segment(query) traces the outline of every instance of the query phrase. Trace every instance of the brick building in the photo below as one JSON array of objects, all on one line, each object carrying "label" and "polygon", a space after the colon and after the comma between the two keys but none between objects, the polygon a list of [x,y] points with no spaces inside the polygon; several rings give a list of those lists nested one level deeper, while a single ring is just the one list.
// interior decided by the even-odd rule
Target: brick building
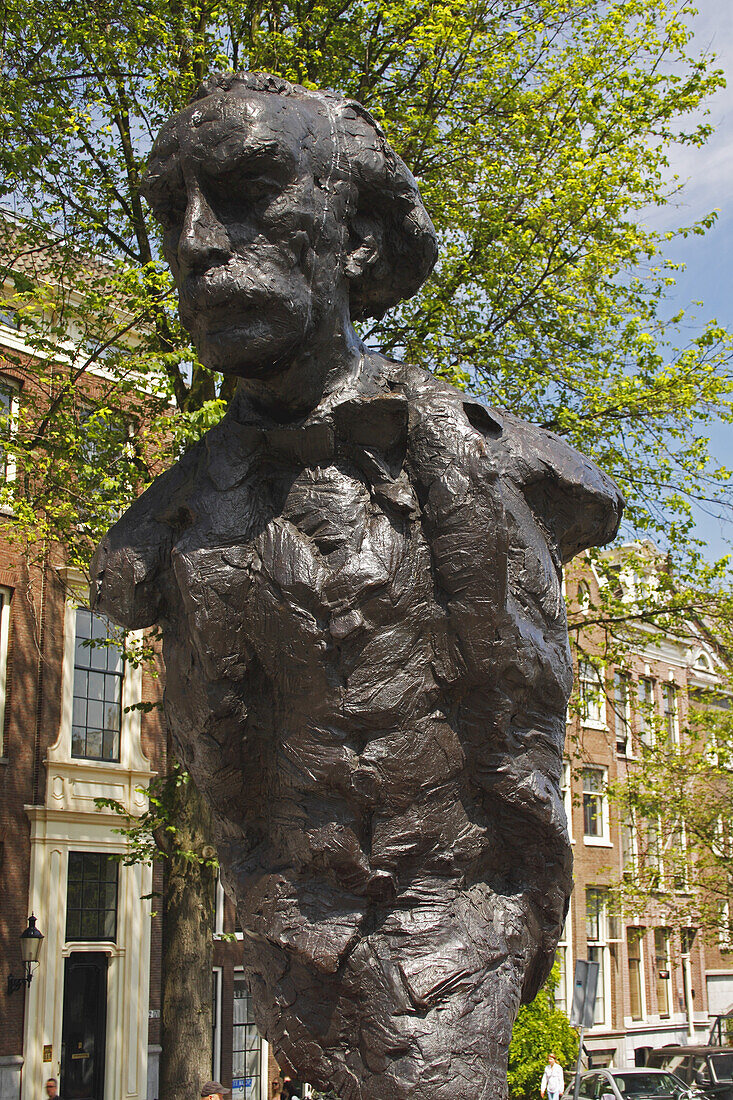
[{"label": "brick building", "polygon": [[[638,748],[657,721],[671,743],[679,742],[694,692],[716,688],[718,657],[705,640],[671,638],[649,629],[646,642],[626,657],[625,669],[599,669],[589,661],[576,661],[576,682],[580,706],[569,718],[564,783],[565,804],[573,846],[575,886],[560,951],[562,977],[556,998],[566,1008],[571,1002],[574,963],[577,958],[597,960],[600,966],[594,1027],[586,1032],[585,1043],[591,1065],[643,1065],[649,1049],[675,1043],[705,1042],[713,1018],[733,1005],[733,953],[720,944],[712,945],[693,929],[672,929],[666,925],[664,913],[650,905],[642,918],[628,921],[609,904],[609,889],[638,856],[639,838],[610,802],[605,787],[637,765]],[[566,594],[580,606],[598,602],[598,579],[583,560],[570,569]],[[671,851],[683,851],[686,841],[682,824],[669,835],[652,837],[661,875],[679,875],[679,867],[672,868]],[[674,890],[687,891],[687,882],[674,882]]]}]

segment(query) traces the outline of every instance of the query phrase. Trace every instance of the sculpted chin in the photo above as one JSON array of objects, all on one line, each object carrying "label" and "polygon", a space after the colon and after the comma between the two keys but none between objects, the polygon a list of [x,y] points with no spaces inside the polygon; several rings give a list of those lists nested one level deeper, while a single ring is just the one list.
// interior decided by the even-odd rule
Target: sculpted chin
[{"label": "sculpted chin", "polygon": [[239,376],[238,391],[223,420],[152,484],[110,531],[94,558],[94,606],[128,629],[160,624],[164,640],[166,714],[178,752],[212,806],[223,877],[244,929],[244,963],[261,1031],[306,1079],[349,1100],[500,1100],[506,1096],[507,1050],[519,1001],[531,999],[549,972],[571,889],[571,856],[559,787],[571,666],[561,585],[561,563],[615,535],[623,503],[613,482],[560,438],[476,401],[411,365],[392,361],[361,345],[351,319],[379,315],[420,288],[436,260],[436,237],[414,180],[362,106],[260,74],[217,77],[163,127],[152,151],[144,192],[164,230],[164,249],[178,287],[181,316],[206,366]]}]

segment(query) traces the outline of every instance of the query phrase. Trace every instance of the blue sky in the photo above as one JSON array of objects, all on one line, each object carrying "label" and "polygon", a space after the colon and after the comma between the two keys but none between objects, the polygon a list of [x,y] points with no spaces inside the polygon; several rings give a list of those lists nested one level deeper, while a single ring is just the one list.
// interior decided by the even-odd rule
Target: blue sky
[{"label": "blue sky", "polygon": [[[708,120],[716,130],[703,149],[674,150],[670,158],[670,172],[676,174],[685,185],[683,193],[675,200],[675,206],[655,217],[653,223],[657,228],[671,228],[697,220],[713,209],[719,210],[717,224],[703,237],[692,237],[676,242],[669,253],[671,259],[686,263],[686,270],[678,275],[673,301],[673,309],[686,308],[694,329],[713,317],[733,331],[733,4],[728,0],[697,0],[698,14],[692,21],[698,49],[716,54],[718,66],[725,70],[729,85],[708,102]],[[719,556],[733,546],[733,517],[725,523],[700,513],[699,534],[708,541],[710,556]],[[716,457],[727,466],[733,466],[733,427],[721,425],[711,433],[711,446]],[[703,300],[703,307],[690,305],[697,300]]]}]

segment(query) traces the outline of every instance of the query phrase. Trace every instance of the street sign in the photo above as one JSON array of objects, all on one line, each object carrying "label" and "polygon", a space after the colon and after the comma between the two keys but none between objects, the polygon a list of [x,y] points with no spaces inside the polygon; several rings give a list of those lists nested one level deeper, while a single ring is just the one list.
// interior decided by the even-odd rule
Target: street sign
[{"label": "street sign", "polygon": [[599,962],[587,960],[577,960],[575,967],[572,1010],[570,1021],[571,1025],[579,1028],[579,1044],[575,1075],[573,1095],[575,1100],[579,1100],[580,1066],[583,1044],[584,1028],[594,1026],[594,1011],[599,972]]},{"label": "street sign", "polygon": [[578,959],[575,966],[572,1009],[570,1019],[571,1025],[575,1027],[592,1027],[594,1022],[594,1010],[599,972],[599,962]]}]

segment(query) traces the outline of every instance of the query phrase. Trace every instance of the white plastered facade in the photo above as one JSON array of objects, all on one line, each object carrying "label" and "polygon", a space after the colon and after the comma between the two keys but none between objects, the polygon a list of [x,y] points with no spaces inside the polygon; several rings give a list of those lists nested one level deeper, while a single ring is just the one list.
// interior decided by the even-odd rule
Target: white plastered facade
[{"label": "white plastered facade", "polygon": [[86,595],[74,577],[63,578],[76,590],[67,601],[65,616],[62,715],[57,739],[47,753],[44,805],[26,807],[31,829],[30,905],[45,936],[40,963],[26,996],[21,1100],[35,1100],[44,1094],[44,1080],[60,1074],[65,960],[72,952],[97,951],[108,955],[105,1073],[104,1100],[145,1100],[147,1092],[148,1024],[150,957],[150,900],[152,873],[149,866],[119,866],[116,941],[66,941],[66,900],[68,855],[69,851],[119,853],[127,847],[119,833],[120,819],[115,813],[97,810],[94,798],[117,799],[130,814],[139,815],[146,807],[146,796],[138,789],[147,786],[153,773],[140,745],[140,711],[124,709],[141,700],[141,668],[126,667],[123,685],[119,763],[71,758],[71,742],[76,608]]}]

